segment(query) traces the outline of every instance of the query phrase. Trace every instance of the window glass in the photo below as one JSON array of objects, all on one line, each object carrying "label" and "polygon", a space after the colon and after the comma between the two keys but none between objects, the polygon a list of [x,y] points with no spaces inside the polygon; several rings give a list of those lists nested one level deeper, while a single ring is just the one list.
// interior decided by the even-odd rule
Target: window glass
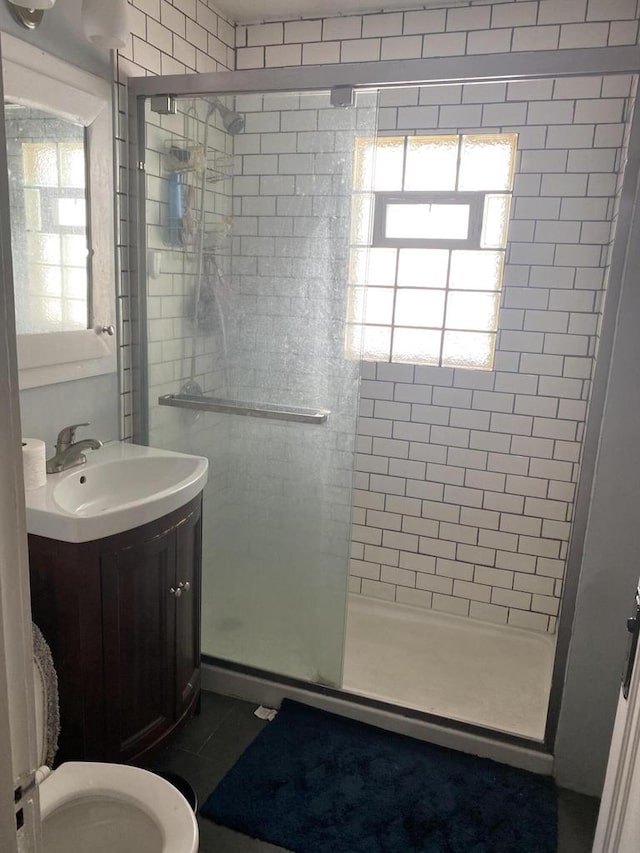
[{"label": "window glass", "polygon": [[456,189],[456,182],[459,140],[459,136],[434,136],[430,137],[407,137],[406,165],[404,183],[404,189],[410,191],[444,191]]},{"label": "window glass", "polygon": [[394,324],[401,326],[411,326],[423,328],[441,328],[443,324],[445,297],[445,291],[435,290],[407,289],[397,289],[394,317]]},{"label": "window glass", "polygon": [[417,329],[394,328],[392,361],[396,362],[417,363],[437,365],[440,360],[440,353],[442,337],[442,331],[436,331]]},{"label": "window glass", "polygon": [[469,232],[470,206],[465,204],[449,204],[395,203],[386,203],[386,226],[384,236],[391,239],[466,240]]},{"label": "window glass", "polygon": [[462,136],[458,190],[465,191],[488,190],[486,191],[512,190],[516,148],[515,144],[517,134],[469,134]]},{"label": "window glass", "polygon": [[449,250],[431,249],[417,249],[405,248],[399,250],[397,281],[399,287],[425,287],[446,288],[448,272],[450,254]]}]

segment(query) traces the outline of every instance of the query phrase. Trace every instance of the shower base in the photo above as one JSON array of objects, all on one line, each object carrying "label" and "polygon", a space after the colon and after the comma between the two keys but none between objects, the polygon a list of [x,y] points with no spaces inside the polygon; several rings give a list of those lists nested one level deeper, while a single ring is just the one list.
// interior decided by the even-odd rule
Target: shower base
[{"label": "shower base", "polygon": [[359,595],[349,595],[344,664],[343,689],[349,692],[448,718],[539,741],[543,741],[555,650],[555,636],[502,626],[400,604],[381,601]]}]

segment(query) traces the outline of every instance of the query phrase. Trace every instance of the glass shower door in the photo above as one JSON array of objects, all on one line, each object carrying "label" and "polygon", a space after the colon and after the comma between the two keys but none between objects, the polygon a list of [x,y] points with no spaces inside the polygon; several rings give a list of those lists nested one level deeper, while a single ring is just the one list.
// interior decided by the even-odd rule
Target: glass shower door
[{"label": "glass shower door", "polygon": [[202,654],[250,667],[325,685],[341,685],[349,558],[352,473],[355,447],[359,362],[351,340],[346,348],[347,298],[355,139],[376,135],[377,93],[355,93],[353,105],[334,106],[335,93],[326,91],[252,94],[177,99],[174,113],[158,114],[146,102],[146,181],[148,443],[209,457],[210,475],[204,502]]}]

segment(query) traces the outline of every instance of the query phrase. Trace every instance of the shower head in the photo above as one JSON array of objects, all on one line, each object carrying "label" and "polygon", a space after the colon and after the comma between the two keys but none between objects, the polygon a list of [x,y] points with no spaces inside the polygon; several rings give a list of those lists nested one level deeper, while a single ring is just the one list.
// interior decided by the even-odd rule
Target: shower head
[{"label": "shower head", "polygon": [[213,97],[210,102],[212,107],[218,111],[222,119],[225,130],[232,135],[240,133],[244,129],[245,121],[243,117],[238,113],[226,107],[217,97]]}]

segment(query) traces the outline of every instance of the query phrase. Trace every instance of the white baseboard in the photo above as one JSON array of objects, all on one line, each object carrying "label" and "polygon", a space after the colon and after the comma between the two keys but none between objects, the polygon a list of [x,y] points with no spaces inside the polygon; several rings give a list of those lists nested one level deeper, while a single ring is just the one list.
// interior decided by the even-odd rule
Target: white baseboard
[{"label": "white baseboard", "polygon": [[543,775],[553,775],[553,756],[545,752],[498,740],[491,737],[459,730],[412,717],[404,716],[401,711],[395,712],[354,702],[345,694],[344,698],[323,694],[297,686],[283,684],[254,675],[237,672],[212,664],[202,664],[202,688],[272,708],[278,708],[283,698],[289,698],[331,712],[420,740],[487,758]]}]

